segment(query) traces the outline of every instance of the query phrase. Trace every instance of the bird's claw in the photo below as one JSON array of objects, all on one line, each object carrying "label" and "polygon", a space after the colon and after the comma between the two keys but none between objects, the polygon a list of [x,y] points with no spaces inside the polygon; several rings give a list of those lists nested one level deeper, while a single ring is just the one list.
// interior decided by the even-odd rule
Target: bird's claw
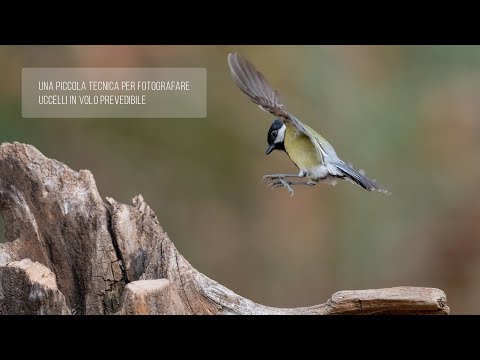
[{"label": "bird's claw", "polygon": [[272,190],[275,189],[283,187],[285,187],[290,194],[290,198],[291,197],[294,195],[294,191],[290,185],[293,183],[287,181],[282,178],[279,178],[278,181],[273,182],[268,185],[269,186],[270,186]]},{"label": "bird's claw", "polygon": [[277,175],[264,175],[262,178],[262,182],[268,179],[268,180],[279,179],[281,178]]},{"label": "bird's claw", "polygon": [[293,192],[292,186],[297,186],[301,185],[310,186],[314,186],[319,182],[316,180],[311,179],[308,181],[302,181],[298,182],[290,181],[285,180],[283,177],[277,177],[277,179],[266,186],[271,187],[272,190],[278,188],[285,187],[291,195],[289,196],[294,196],[294,190]]}]

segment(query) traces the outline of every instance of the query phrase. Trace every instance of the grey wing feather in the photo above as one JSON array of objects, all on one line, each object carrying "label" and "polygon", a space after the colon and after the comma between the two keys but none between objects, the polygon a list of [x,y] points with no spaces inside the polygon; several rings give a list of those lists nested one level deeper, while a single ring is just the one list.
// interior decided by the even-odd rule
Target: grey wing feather
[{"label": "grey wing feather", "polygon": [[230,53],[228,56],[228,62],[231,72],[231,74],[237,86],[255,103],[265,110],[279,117],[288,117],[289,114],[286,111],[284,106],[281,102],[277,91],[273,89],[263,75],[255,69],[255,67],[249,62],[236,53]]},{"label": "grey wing feather", "polygon": [[316,149],[321,159],[323,159],[321,148],[319,143],[307,129],[302,122],[288,112],[282,103],[279,95],[278,90],[273,89],[264,76],[247,60],[236,53],[230,53],[228,56],[228,62],[232,77],[238,87],[256,104],[262,109],[269,112],[284,122],[294,127],[301,133],[309,137]]}]

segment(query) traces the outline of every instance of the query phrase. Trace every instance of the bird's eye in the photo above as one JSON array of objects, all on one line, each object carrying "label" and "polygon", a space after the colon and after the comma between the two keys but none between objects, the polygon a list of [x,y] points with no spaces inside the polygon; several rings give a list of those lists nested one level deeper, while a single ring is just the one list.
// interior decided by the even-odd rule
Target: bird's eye
[{"label": "bird's eye", "polygon": [[274,130],[273,132],[272,130],[272,136],[275,137],[276,137],[278,132],[276,131],[278,130]]}]

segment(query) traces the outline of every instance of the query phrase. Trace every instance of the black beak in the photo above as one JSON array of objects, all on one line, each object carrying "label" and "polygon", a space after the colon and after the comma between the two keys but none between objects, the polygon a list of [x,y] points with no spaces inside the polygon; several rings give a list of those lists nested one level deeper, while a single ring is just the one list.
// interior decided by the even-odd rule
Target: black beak
[{"label": "black beak", "polygon": [[275,147],[274,143],[273,145],[269,145],[266,151],[266,155],[270,154],[275,148]]}]

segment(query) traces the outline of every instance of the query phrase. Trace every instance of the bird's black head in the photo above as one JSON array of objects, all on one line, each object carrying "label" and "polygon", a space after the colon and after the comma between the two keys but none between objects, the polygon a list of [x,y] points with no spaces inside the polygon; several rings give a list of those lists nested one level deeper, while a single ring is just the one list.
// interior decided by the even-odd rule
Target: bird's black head
[{"label": "bird's black head", "polygon": [[266,156],[274,150],[281,150],[285,151],[284,144],[284,139],[286,126],[279,119],[275,119],[272,124],[268,132],[267,141],[269,145],[266,151]]}]

